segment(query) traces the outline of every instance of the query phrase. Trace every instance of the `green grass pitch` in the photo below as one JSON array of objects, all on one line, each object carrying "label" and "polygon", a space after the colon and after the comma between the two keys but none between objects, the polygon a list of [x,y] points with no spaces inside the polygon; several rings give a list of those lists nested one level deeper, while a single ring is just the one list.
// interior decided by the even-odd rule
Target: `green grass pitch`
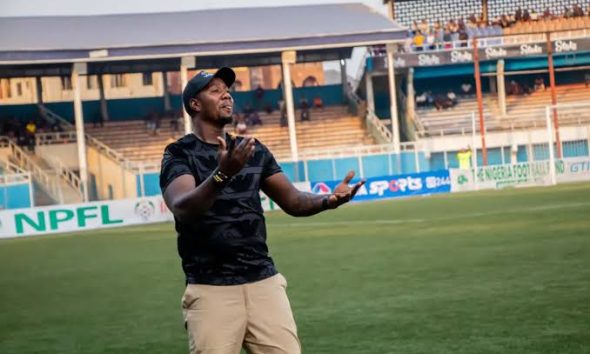
[{"label": "green grass pitch", "polygon": [[[293,218],[278,212],[267,214],[269,245],[278,268],[289,280],[288,290],[305,354],[460,353],[590,353],[590,184],[573,184],[554,187],[469,193],[351,205],[310,218]],[[0,354],[187,353],[187,348],[180,310],[180,298],[184,286],[171,223],[148,226],[0,241]]]}]

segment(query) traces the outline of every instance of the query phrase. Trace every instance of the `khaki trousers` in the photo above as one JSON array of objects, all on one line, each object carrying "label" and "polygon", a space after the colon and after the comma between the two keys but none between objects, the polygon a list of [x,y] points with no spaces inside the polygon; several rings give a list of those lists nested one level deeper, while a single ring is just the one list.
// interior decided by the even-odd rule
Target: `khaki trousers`
[{"label": "khaki trousers", "polygon": [[301,354],[301,349],[295,323],[286,292],[287,284],[286,280],[281,273],[263,280],[249,284],[226,286],[218,286],[195,284],[188,285],[182,298],[182,307],[184,320],[187,328],[190,354],[239,354],[243,346],[249,354]]}]

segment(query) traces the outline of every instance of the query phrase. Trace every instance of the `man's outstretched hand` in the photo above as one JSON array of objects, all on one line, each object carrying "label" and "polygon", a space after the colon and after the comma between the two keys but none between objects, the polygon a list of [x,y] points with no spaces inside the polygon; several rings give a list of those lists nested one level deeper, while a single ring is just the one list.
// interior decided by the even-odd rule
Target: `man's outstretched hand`
[{"label": "man's outstretched hand", "polygon": [[351,169],[347,174],[340,184],[337,185],[333,192],[328,198],[328,206],[330,209],[334,209],[343,204],[346,203],[352,199],[358,191],[361,186],[365,184],[365,180],[364,179],[358,182],[353,186],[349,186],[350,181],[354,178],[355,173]]}]

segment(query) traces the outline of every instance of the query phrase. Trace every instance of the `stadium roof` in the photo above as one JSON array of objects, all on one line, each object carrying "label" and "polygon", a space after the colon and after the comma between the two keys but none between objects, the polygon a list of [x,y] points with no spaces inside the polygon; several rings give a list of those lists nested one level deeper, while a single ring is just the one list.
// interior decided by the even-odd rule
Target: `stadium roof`
[{"label": "stadium roof", "polygon": [[[163,13],[84,16],[19,17],[0,18],[0,29],[3,39],[0,43],[0,65],[49,64],[80,62],[100,63],[131,60],[164,59],[160,65],[167,65],[166,60],[189,56],[217,58],[225,55],[242,61],[244,53],[268,61],[267,54],[278,56],[280,63],[280,51],[293,50],[314,53],[316,59],[325,54],[329,57],[342,58],[342,49],[402,40],[407,36],[406,29],[364,4],[332,4],[321,5],[226,9]],[[204,62],[197,58],[199,68]],[[176,59],[173,64],[178,67]]]}]

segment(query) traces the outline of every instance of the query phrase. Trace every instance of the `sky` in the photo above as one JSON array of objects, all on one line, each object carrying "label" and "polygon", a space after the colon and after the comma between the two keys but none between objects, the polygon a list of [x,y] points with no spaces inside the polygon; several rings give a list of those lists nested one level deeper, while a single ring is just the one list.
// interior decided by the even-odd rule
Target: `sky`
[{"label": "sky", "polygon": [[0,17],[45,16],[76,15],[87,15],[129,13],[164,12],[169,12],[226,8],[255,7],[323,4],[336,3],[347,3],[360,2],[368,5],[385,14],[387,12],[382,0],[49,0],[0,0]]},{"label": "sky", "polygon": [[[266,7],[344,3],[364,3],[387,16],[387,9],[383,4],[383,0],[0,0],[0,22],[2,17],[54,16],[94,15],[107,14],[137,13],[172,12],[227,8],[254,7]],[[352,58],[348,61],[347,72],[349,76],[356,76],[361,64],[363,52],[361,48],[356,48],[353,52]],[[339,62],[324,62],[324,70],[339,70]]]}]

